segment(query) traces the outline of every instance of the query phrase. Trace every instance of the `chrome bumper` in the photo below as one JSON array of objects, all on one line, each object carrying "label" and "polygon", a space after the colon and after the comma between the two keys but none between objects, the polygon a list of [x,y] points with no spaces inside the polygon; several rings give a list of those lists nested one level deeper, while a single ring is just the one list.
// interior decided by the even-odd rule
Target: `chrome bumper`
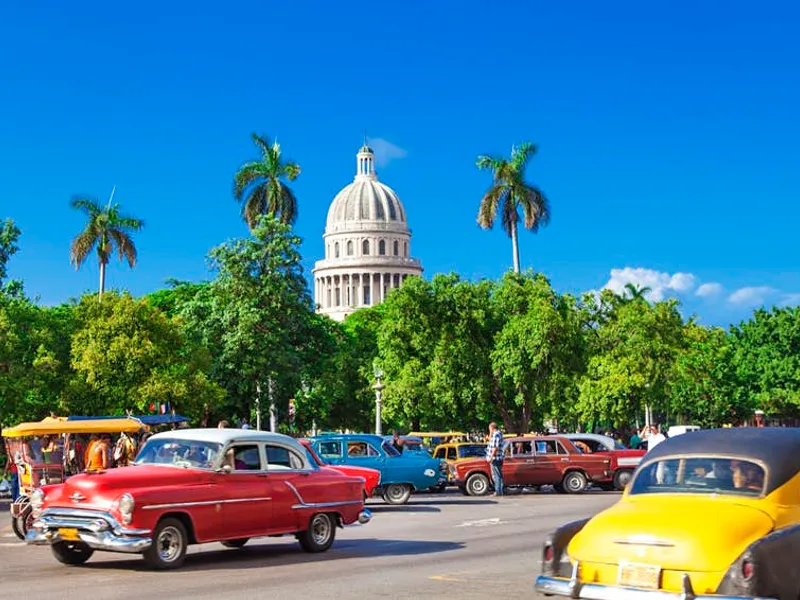
[{"label": "chrome bumper", "polygon": [[575,599],[598,600],[634,600],[638,599],[653,600],[684,600],[705,599],[728,600],[771,600],[748,596],[730,596],[711,594],[694,594],[688,575],[683,575],[683,592],[671,592],[660,590],[650,590],[592,583],[581,583],[574,576],[570,579],[557,577],[538,576],[535,585],[536,591],[547,596],[553,595],[564,596]]},{"label": "chrome bumper", "polygon": [[124,553],[141,553],[151,545],[151,530],[125,528],[112,516],[105,512],[71,509],[51,509],[43,512],[32,524],[25,538],[26,543],[34,545],[49,545],[65,541],[75,541],[65,539],[60,532],[61,528],[76,530],[80,541],[92,549]]}]

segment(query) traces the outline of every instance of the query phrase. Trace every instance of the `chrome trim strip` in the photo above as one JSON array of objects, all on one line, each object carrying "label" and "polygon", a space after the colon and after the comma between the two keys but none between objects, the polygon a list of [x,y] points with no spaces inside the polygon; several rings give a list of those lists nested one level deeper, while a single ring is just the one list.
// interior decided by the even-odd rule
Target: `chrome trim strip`
[{"label": "chrome trim strip", "polygon": [[283,481],[294,494],[300,503],[292,505],[292,510],[315,508],[326,508],[359,504],[363,504],[361,499],[355,500],[332,502],[314,503],[306,503],[294,485],[287,481]]},{"label": "chrome trim strip", "polygon": [[142,506],[142,510],[152,510],[168,508],[178,508],[210,505],[223,504],[230,504],[261,501],[270,501],[272,497],[256,497],[254,498],[228,499],[224,499],[205,501],[174,503],[155,504]]}]

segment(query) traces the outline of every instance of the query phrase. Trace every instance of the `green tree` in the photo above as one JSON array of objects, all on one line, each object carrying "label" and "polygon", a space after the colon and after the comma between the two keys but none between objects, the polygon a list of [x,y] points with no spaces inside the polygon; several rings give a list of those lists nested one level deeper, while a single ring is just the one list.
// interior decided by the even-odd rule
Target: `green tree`
[{"label": "green tree", "polygon": [[653,289],[647,286],[636,285],[632,283],[625,283],[624,290],[623,301],[630,302],[643,301],[647,301],[646,297]]},{"label": "green tree", "polygon": [[646,302],[622,302],[608,298],[610,292],[604,292],[604,307],[610,311],[601,315],[599,324],[587,332],[591,351],[586,374],[580,384],[580,411],[583,418],[589,421],[601,420],[626,427],[647,406],[664,414],[668,411],[669,386],[676,356],[683,343],[683,322],[675,300],[650,304]]},{"label": "green tree", "polygon": [[99,297],[101,299],[105,289],[106,267],[115,249],[121,261],[125,259],[131,268],[135,266],[137,258],[137,251],[131,233],[140,231],[144,225],[143,221],[120,213],[119,204],[113,204],[113,190],[108,203],[104,208],[95,198],[74,197],[71,202],[71,207],[82,212],[87,216],[87,225],[72,241],[70,253],[70,261],[78,270],[92,251],[96,249],[100,272]]},{"label": "green tree", "polygon": [[84,297],[76,308],[77,329],[72,339],[71,362],[76,374],[70,395],[69,411],[78,414],[121,414],[126,410],[147,412],[151,404],[169,403],[174,409],[189,416],[198,417],[204,404],[215,404],[221,401],[224,392],[206,376],[210,358],[206,350],[187,339],[179,322],[170,319],[143,299],[137,300],[127,295],[108,293],[101,304],[90,297]]},{"label": "green tree", "polygon": [[577,385],[577,378],[584,369],[584,341],[581,316],[574,298],[556,293],[543,275],[521,275],[508,273],[498,285],[495,299],[496,311],[504,318],[503,326],[495,337],[491,357],[497,383],[503,392],[498,407],[508,431],[527,432],[532,425],[540,429],[546,415],[557,414],[568,389]]},{"label": "green tree", "polygon": [[252,231],[256,226],[258,217],[262,215],[271,215],[284,224],[294,224],[298,214],[297,200],[292,189],[282,180],[293,181],[299,176],[301,170],[298,164],[284,158],[279,144],[275,140],[271,145],[268,137],[252,133],[252,139],[262,156],[257,160],[246,162],[238,170],[234,177],[233,193],[236,200],[242,204],[242,216]]},{"label": "green tree", "polygon": [[756,311],[751,319],[732,328],[733,364],[742,388],[741,392],[751,398],[755,408],[759,408],[770,414],[793,418],[800,418],[800,307],[773,308],[769,311],[762,309]]},{"label": "green tree", "polygon": [[680,421],[708,427],[717,427],[729,423],[737,423],[749,417],[755,408],[750,397],[740,392],[732,360],[733,354],[732,340],[721,328],[708,328],[689,322],[684,329],[685,348],[677,354],[670,386],[670,411]]},{"label": "green tree", "polygon": [[4,283],[7,278],[8,272],[7,267],[11,257],[19,250],[17,243],[21,234],[21,232],[12,219],[7,219],[0,224],[0,292],[6,290],[7,284]]},{"label": "green tree", "polygon": [[281,223],[272,216],[258,217],[250,238],[233,240],[215,248],[210,253],[210,263],[217,276],[182,307],[181,312],[194,338],[208,348],[214,357],[211,372],[213,379],[227,391],[226,403],[219,408],[220,416],[245,416],[251,413],[257,397],[265,399],[272,398],[278,415],[286,413],[289,399],[302,387],[304,374],[320,357],[318,348],[327,342],[319,337],[325,335],[315,325],[315,317],[298,250],[300,238],[293,234],[289,225]]},{"label": "green tree", "polygon": [[529,162],[538,149],[534,144],[526,142],[517,147],[512,147],[510,159],[497,156],[480,156],[477,161],[477,167],[482,170],[491,170],[493,175],[493,183],[481,200],[477,222],[484,229],[492,228],[496,219],[498,210],[500,211],[502,228],[512,240],[514,272],[520,273],[518,236],[519,212],[521,208],[523,216],[522,220],[524,228],[536,234],[540,226],[546,226],[550,220],[550,212],[549,203],[542,191],[525,180],[525,172]]}]

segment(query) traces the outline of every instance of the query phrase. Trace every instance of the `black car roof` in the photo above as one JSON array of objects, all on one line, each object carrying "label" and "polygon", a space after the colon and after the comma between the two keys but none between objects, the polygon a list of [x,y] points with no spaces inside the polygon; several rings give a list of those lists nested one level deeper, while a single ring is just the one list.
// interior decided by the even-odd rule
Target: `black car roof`
[{"label": "black car roof", "polygon": [[692,454],[705,455],[723,455],[759,461],[766,465],[769,472],[766,493],[770,493],[783,485],[800,471],[800,428],[726,428],[694,431],[669,438],[648,452],[641,465],[672,456]]}]

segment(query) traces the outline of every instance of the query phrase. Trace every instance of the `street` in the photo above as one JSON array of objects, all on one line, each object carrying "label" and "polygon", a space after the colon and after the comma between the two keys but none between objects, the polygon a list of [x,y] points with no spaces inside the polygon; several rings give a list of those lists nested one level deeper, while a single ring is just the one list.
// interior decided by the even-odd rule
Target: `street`
[{"label": "street", "polygon": [[335,543],[327,553],[311,555],[304,553],[293,538],[265,538],[252,541],[240,550],[225,549],[217,543],[191,547],[185,566],[178,571],[156,572],[147,569],[138,556],[96,553],[84,567],[66,567],[55,561],[47,547],[30,547],[18,541],[8,527],[8,512],[0,513],[0,562],[3,597],[102,598],[168,597],[173,600],[215,598],[394,598],[513,598],[532,593],[532,585],[540,569],[540,548],[546,533],[561,523],[595,513],[616,502],[620,494],[593,492],[575,496],[550,493],[514,494],[501,499],[465,497],[457,493],[414,496],[408,506],[391,507],[376,499],[367,502],[374,515],[371,524],[339,529]]}]

